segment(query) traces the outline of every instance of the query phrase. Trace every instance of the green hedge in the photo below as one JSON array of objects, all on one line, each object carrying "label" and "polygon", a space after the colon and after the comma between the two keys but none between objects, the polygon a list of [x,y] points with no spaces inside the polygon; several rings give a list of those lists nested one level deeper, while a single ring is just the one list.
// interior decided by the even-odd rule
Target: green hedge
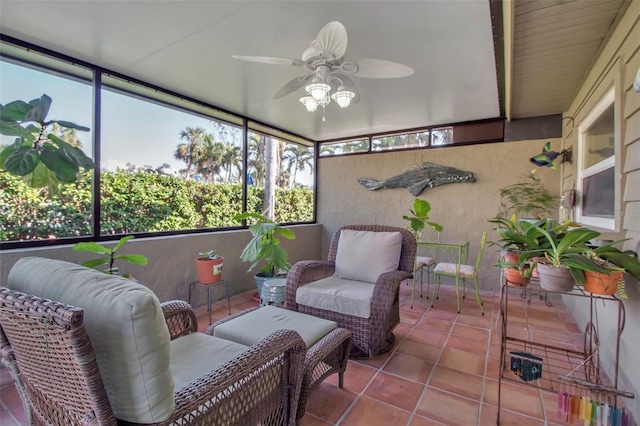
[{"label": "green hedge", "polygon": [[[197,182],[172,176],[143,171],[133,173],[120,171],[101,173],[101,234],[114,234],[222,227],[239,225],[232,220],[234,215],[241,212],[242,200],[242,186],[237,184]],[[62,185],[58,194],[49,198],[45,189],[34,189],[27,186],[21,179],[6,173],[0,173],[0,241],[30,240],[91,235],[91,204],[92,200],[90,175],[85,175],[73,184]],[[276,220],[280,222],[307,222],[313,219],[313,190],[306,188],[278,189],[276,193]],[[263,188],[248,186],[247,211],[262,212]]]}]

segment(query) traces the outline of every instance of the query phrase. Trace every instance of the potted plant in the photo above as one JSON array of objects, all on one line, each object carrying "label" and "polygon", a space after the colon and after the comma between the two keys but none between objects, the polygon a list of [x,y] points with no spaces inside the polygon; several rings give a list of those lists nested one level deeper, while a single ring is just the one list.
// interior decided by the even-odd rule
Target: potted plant
[{"label": "potted plant", "polygon": [[606,270],[606,272],[602,272],[590,270],[584,270],[584,282],[580,281],[580,276],[578,282],[584,285],[585,290],[595,294],[612,295],[617,292],[621,298],[626,299],[625,283],[624,274],[626,272],[633,276],[636,280],[640,281],[640,262],[638,262],[637,257],[634,252],[624,252],[613,246],[623,241],[614,241],[598,247],[593,247],[587,252],[587,256],[595,263]]},{"label": "potted plant", "polygon": [[531,239],[526,236],[527,230],[534,226],[543,225],[546,220],[541,220],[533,222],[522,220],[517,220],[515,213],[508,219],[499,216],[488,221],[498,225],[495,229],[501,239],[490,244],[501,246],[500,260],[495,266],[503,269],[505,276],[508,285],[523,287],[527,286],[531,277],[535,270],[535,263],[528,260],[520,263],[519,258],[520,252],[529,249],[535,249],[539,248],[538,239]]},{"label": "potted plant", "polygon": [[413,210],[410,209],[411,215],[403,215],[403,219],[410,221],[410,229],[417,242],[420,238],[421,233],[427,224],[437,232],[442,232],[443,228],[441,225],[429,221],[429,213],[431,209],[430,203],[417,197],[414,201]]},{"label": "potted plant", "polygon": [[196,264],[198,275],[198,282],[201,284],[216,284],[221,280],[224,257],[217,255],[214,249],[204,252],[200,252],[199,256],[196,260]]},{"label": "potted plant", "polygon": [[138,254],[116,254],[119,249],[128,241],[134,238],[134,236],[126,236],[121,238],[117,244],[111,249],[95,242],[82,242],[76,243],[73,247],[73,251],[86,252],[90,252],[105,255],[107,256],[88,260],[82,263],[83,266],[96,269],[100,266],[107,265],[107,268],[99,269],[106,274],[119,275],[123,277],[133,279],[129,273],[120,274],[119,268],[113,264],[118,260],[123,260],[133,264],[145,265],[149,262],[146,256]]},{"label": "potted plant", "polygon": [[[412,211],[410,208],[410,215],[403,215],[403,219],[408,220],[410,224],[409,228],[417,241],[419,241],[422,232],[427,225],[439,233],[444,229],[440,224],[429,221],[429,213],[431,209],[430,203],[425,200],[415,198]],[[414,258],[413,273],[413,288],[410,307],[413,308],[413,301],[414,297],[417,272],[423,268],[426,268],[428,277],[428,291],[430,283],[430,267],[436,263],[435,257],[420,257],[417,252]],[[421,298],[422,296],[422,283],[424,271],[422,269],[420,278],[421,286]]]},{"label": "potted plant", "polygon": [[260,296],[263,282],[269,278],[285,276],[291,266],[288,260],[288,252],[281,246],[279,237],[283,237],[289,239],[295,239],[295,233],[291,230],[282,226],[268,218],[260,214],[249,212],[244,212],[233,217],[234,221],[244,221],[248,219],[255,219],[254,223],[250,225],[249,230],[253,237],[245,247],[240,256],[241,260],[245,262],[252,262],[247,272],[251,271],[262,262],[264,262],[263,266],[260,270],[254,277],[258,291]]},{"label": "potted plant", "polygon": [[547,230],[539,226],[530,227],[527,237],[535,238],[542,236],[540,248],[534,248],[521,253],[520,260],[535,258],[540,276],[540,286],[546,290],[571,292],[575,283],[584,284],[584,271],[593,271],[607,273],[606,269],[594,262],[588,255],[590,250],[586,243],[590,240],[600,236],[599,232],[586,228],[576,228],[564,232],[567,228],[555,226]]}]

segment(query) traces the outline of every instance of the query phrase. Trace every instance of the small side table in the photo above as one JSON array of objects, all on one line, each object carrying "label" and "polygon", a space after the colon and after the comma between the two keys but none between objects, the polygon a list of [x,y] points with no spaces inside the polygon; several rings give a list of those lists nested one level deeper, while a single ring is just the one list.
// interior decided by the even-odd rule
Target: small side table
[{"label": "small side table", "polygon": [[227,299],[228,307],[228,312],[231,316],[230,298],[229,291],[229,281],[222,279],[218,283],[212,284],[202,284],[198,281],[194,281],[189,284],[188,304],[191,304],[191,297],[194,286],[197,285],[202,286],[207,288],[207,305],[209,316],[209,323],[211,326],[212,320],[212,311],[211,288],[216,287],[221,285],[225,285],[225,294]]}]

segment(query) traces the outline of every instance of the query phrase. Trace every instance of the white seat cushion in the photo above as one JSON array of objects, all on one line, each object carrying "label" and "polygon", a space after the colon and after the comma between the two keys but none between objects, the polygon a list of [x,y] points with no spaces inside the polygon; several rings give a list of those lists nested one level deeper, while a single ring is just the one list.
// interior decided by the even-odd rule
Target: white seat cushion
[{"label": "white seat cushion", "polygon": [[340,231],[335,263],[335,274],[343,279],[375,283],[382,273],[398,270],[402,244],[402,234],[398,232],[384,232],[358,231],[346,229]]},{"label": "white seat cushion", "polygon": [[[441,273],[451,275],[456,275],[456,270],[458,266],[456,263],[439,263],[434,270],[434,273]],[[460,265],[458,275],[466,277],[474,277],[476,272],[475,271],[475,267],[471,265]]]},{"label": "white seat cushion", "polygon": [[158,299],[150,289],[141,284],[119,276],[107,274],[72,263],[51,259],[35,257],[25,257],[16,262],[9,273],[8,286],[18,291],[69,304],[84,309],[84,323],[96,353],[96,358],[108,397],[116,418],[134,423],[156,423],[167,419],[174,410],[174,382],[170,365],[170,337]]},{"label": "white seat cushion", "polygon": [[310,348],[322,338],[337,327],[336,322],[272,306],[266,306],[233,319],[215,327],[214,336],[236,342],[245,345],[253,345],[275,331],[282,329],[289,329],[298,332],[304,341],[307,348]]},{"label": "white seat cushion", "polygon": [[176,390],[188,385],[205,374],[232,359],[247,349],[247,346],[201,333],[192,333],[171,341],[171,367],[173,374]]},{"label": "white seat cushion", "polygon": [[416,269],[418,269],[424,267],[428,267],[433,265],[436,263],[436,259],[432,257],[418,256],[416,258]]},{"label": "white seat cushion", "polygon": [[302,305],[311,307],[363,318],[369,318],[371,314],[371,301],[375,285],[371,283],[342,279],[334,275],[299,287],[296,293],[296,303]]}]

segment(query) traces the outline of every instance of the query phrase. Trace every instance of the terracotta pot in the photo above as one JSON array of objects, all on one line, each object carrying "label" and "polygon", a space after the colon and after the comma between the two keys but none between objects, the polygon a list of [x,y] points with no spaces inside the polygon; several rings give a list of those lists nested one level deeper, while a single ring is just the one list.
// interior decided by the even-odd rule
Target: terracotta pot
[{"label": "terracotta pot", "polygon": [[608,275],[603,273],[587,271],[585,271],[585,278],[584,289],[594,294],[609,295],[613,295],[617,289],[619,280],[623,277],[623,271],[611,271]]},{"label": "terracotta pot", "polygon": [[504,272],[507,285],[517,287],[525,287],[530,283],[530,278],[523,276],[517,268],[504,268]]},{"label": "terracotta pot", "polygon": [[202,258],[197,258],[196,263],[198,274],[198,280],[200,284],[216,284],[221,280],[223,263],[224,258],[220,256],[216,259]]},{"label": "terracotta pot", "polygon": [[539,273],[540,287],[546,290],[561,292],[572,292],[575,283],[573,278],[570,273],[569,268],[565,267],[556,267],[543,263],[538,263],[537,269]]},{"label": "terracotta pot", "polygon": [[505,252],[503,259],[506,262],[512,263],[517,265],[518,264],[519,256],[519,251],[510,249]]}]

